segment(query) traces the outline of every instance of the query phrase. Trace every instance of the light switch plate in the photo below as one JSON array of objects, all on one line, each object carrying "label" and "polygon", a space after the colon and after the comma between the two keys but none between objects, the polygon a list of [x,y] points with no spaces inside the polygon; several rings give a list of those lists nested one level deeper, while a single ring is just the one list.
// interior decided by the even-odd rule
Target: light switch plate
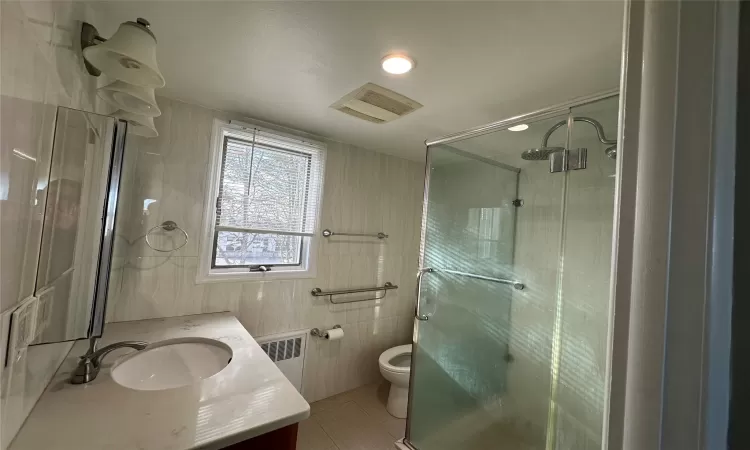
[{"label": "light switch plate", "polygon": [[37,312],[39,303],[37,298],[33,296],[24,300],[12,313],[10,326],[11,328],[10,332],[9,353],[6,359],[11,363],[19,360],[22,354],[33,340],[36,334]]},{"label": "light switch plate", "polygon": [[0,422],[0,448],[6,448],[26,417],[24,409],[26,382],[26,359],[28,344],[33,340],[36,326],[36,315],[38,304],[37,297],[29,297],[20,303],[18,307],[9,314],[10,318],[8,326],[6,319],[1,322],[10,329],[3,336],[9,338],[3,347],[8,351],[2,361],[3,365],[0,388],[0,414],[2,418]]},{"label": "light switch plate", "polygon": [[53,285],[37,293],[38,303],[35,323],[36,323],[34,335],[34,339],[36,339],[48,328],[50,324],[54,298],[55,288]]}]

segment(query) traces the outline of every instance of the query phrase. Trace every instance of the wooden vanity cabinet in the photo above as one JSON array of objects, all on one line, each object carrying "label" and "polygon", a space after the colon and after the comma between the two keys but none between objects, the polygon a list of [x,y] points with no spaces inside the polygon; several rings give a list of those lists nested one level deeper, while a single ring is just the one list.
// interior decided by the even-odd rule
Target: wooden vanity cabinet
[{"label": "wooden vanity cabinet", "polygon": [[226,450],[296,450],[298,424],[295,424],[284,427],[242,442],[237,443],[224,448]]}]

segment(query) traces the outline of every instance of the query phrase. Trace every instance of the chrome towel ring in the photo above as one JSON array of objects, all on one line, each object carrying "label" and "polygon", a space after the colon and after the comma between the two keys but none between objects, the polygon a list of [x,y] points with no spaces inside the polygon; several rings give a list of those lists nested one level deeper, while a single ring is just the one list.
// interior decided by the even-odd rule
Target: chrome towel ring
[{"label": "chrome towel ring", "polygon": [[[175,221],[168,220],[159,225],[155,226],[148,230],[145,236],[145,241],[148,246],[152,249],[158,252],[170,252],[178,250],[185,246],[188,243],[189,239],[188,233],[177,225]],[[172,231],[177,230],[181,231],[184,236],[184,242],[180,245],[172,249],[160,249],[153,246],[149,240],[149,235],[157,229],[161,229],[165,231]]]}]

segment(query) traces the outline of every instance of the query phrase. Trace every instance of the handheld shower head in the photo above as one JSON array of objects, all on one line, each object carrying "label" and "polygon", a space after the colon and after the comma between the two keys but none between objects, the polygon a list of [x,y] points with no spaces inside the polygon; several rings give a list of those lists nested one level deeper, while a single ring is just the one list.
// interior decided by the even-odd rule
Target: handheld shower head
[{"label": "handheld shower head", "polygon": [[522,152],[521,156],[523,160],[533,161],[544,160],[548,160],[551,153],[559,152],[566,150],[562,147],[541,147],[537,148],[528,149]]}]

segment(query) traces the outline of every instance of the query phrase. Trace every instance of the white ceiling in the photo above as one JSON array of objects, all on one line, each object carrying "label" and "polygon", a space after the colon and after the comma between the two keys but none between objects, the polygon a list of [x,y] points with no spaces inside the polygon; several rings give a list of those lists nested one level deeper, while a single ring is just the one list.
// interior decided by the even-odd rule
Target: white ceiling
[{"label": "white ceiling", "polygon": [[[105,36],[114,32],[117,23],[142,16],[150,21],[158,40],[158,61],[167,83],[157,94],[243,115],[406,158],[423,159],[425,140],[612,88],[618,85],[623,5],[620,1],[428,2],[236,2],[207,1],[96,2],[98,26]],[[385,125],[365,122],[328,108],[334,101],[367,82],[374,82],[421,102],[424,108]],[[382,72],[379,59],[393,51],[404,51],[417,61],[416,67],[410,75],[394,76]]]}]

